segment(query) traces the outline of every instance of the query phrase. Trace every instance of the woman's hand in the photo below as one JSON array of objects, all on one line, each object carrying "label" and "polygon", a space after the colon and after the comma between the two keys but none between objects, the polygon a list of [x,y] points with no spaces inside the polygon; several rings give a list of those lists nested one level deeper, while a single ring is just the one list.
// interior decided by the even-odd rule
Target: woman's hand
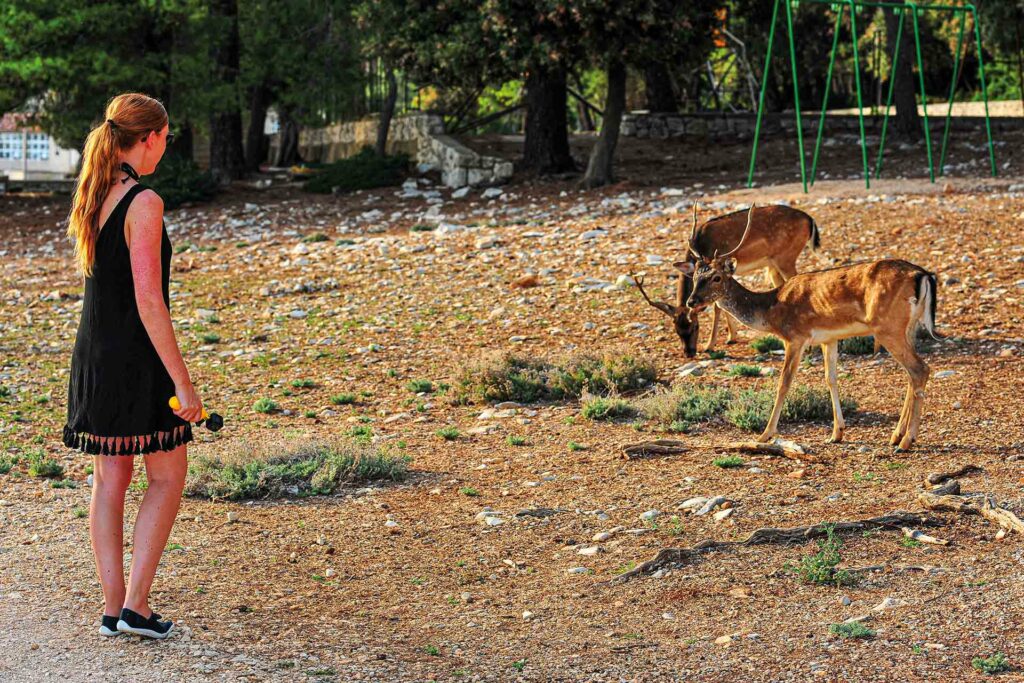
[{"label": "woman's hand", "polygon": [[201,400],[193,385],[191,383],[181,386],[175,385],[175,393],[180,403],[180,409],[172,411],[179,417],[191,423],[199,422],[202,419],[203,407]]}]

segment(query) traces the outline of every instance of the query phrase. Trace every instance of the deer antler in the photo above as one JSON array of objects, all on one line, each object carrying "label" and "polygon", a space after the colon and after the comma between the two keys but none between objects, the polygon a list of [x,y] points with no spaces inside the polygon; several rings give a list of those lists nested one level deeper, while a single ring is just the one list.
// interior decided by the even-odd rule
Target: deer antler
[{"label": "deer antler", "polygon": [[670,316],[670,317],[674,317],[675,313],[674,307],[664,302],[656,302],[651,300],[643,288],[644,278],[640,276],[630,273],[630,277],[634,280],[641,294],[647,303]]},{"label": "deer antler", "polygon": [[697,201],[694,199],[692,207],[692,222],[691,233],[688,242],[688,251],[693,254],[696,258],[701,259],[703,258],[694,248],[697,229]]},{"label": "deer antler", "polygon": [[740,241],[735,248],[724,254],[719,257],[716,254],[716,258],[724,258],[729,256],[739,250],[743,245],[749,233],[752,223],[753,211],[756,205],[752,203],[748,210],[748,215],[746,227]]}]

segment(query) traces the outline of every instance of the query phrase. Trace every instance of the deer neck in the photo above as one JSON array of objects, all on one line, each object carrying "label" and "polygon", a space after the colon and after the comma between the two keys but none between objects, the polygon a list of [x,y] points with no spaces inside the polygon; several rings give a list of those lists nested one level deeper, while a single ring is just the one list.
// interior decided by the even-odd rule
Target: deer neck
[{"label": "deer neck", "polygon": [[719,306],[745,325],[760,331],[769,331],[767,322],[768,312],[777,302],[777,289],[761,292],[757,292],[747,289],[733,279],[728,279],[724,284],[725,293],[717,302]]}]

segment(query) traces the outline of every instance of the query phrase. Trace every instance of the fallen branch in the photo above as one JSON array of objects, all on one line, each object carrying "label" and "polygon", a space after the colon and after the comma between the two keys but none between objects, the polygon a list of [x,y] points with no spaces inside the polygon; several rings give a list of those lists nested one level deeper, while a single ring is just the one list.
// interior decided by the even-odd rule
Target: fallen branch
[{"label": "fallen branch", "polygon": [[726,445],[721,449],[730,452],[734,452],[775,456],[814,463],[824,462],[820,457],[809,454],[796,444],[791,442],[782,442],[764,443],[752,441],[734,442]]},{"label": "fallen branch", "polygon": [[907,525],[934,526],[940,522],[923,514],[898,511],[887,515],[862,520],[825,523],[787,529],[765,528],[755,530],[743,541],[722,541],[708,540],[702,541],[689,548],[662,548],[655,557],[608,581],[609,584],[621,584],[641,575],[652,574],[660,569],[688,564],[699,559],[703,553],[741,546],[802,543],[827,534],[826,529],[831,527],[835,534],[881,528],[900,529]]},{"label": "fallen branch", "polygon": [[904,526],[902,530],[905,537],[912,539],[921,543],[925,543],[937,545],[948,545],[949,541],[933,537],[911,528]]},{"label": "fallen branch", "polygon": [[928,510],[960,512],[966,514],[978,515],[1006,530],[1024,534],[1024,521],[1020,520],[1012,511],[998,506],[993,497],[987,494],[976,496],[959,495],[929,491],[923,491],[918,494],[917,501]]},{"label": "fallen branch", "polygon": [[982,468],[972,464],[968,464],[956,471],[947,473],[934,473],[930,474],[926,477],[925,482],[928,486],[936,486],[950,479],[954,479],[969,474],[983,471]]},{"label": "fallen branch", "polygon": [[663,439],[659,440],[639,443],[625,446],[622,451],[624,459],[635,459],[643,457],[663,455],[670,455],[682,453],[688,450],[684,443],[680,441]]}]

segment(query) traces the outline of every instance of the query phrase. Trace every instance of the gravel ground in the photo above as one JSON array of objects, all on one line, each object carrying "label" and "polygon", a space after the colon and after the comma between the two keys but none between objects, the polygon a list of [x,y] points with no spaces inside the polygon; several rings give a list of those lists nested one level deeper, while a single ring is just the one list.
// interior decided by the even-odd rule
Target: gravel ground
[{"label": "gravel ground", "polygon": [[[153,591],[153,607],[183,627],[169,642],[151,643],[95,636],[102,604],[88,541],[88,458],[60,445],[69,359],[79,315],[81,290],[58,226],[67,199],[0,197],[3,268],[0,278],[0,440],[7,456],[41,448],[59,461],[77,488],[54,488],[19,464],[0,478],[0,619],[16,628],[0,630],[0,680],[309,680],[628,681],[980,680],[971,659],[1003,651],[1013,668],[1000,680],[1019,680],[1024,662],[1024,548],[1020,534],[996,540],[997,529],[982,519],[941,512],[929,533],[951,544],[908,546],[895,531],[844,536],[841,566],[867,569],[857,586],[805,586],[785,567],[818,550],[814,543],[725,550],[654,576],[614,585],[608,581],[667,547],[691,546],[705,539],[736,540],[761,527],[788,527],[912,510],[924,475],[972,463],[983,470],[960,480],[966,491],[985,492],[1024,515],[1024,428],[1015,396],[1024,378],[1024,182],[1019,175],[995,179],[885,180],[865,192],[859,180],[821,180],[807,196],[788,177],[754,190],[639,177],[597,193],[579,193],[570,182],[514,183],[499,193],[474,190],[459,199],[424,183],[342,197],[310,197],[287,185],[262,192],[238,186],[212,204],[168,213],[174,256],[172,314],[183,350],[208,406],[226,416],[223,433],[202,432],[189,457],[218,455],[250,439],[343,433],[368,420],[376,439],[412,455],[412,476],[401,484],[352,487],[334,496],[246,503],[185,499]],[[918,448],[895,456],[886,445],[902,399],[906,374],[886,355],[840,357],[840,392],[857,400],[843,445],[826,445],[830,423],[780,424],[782,435],[810,447],[820,464],[747,456],[744,468],[713,467],[723,444],[747,435],[721,421],[684,436],[664,435],[652,425],[584,420],[575,401],[520,406],[504,417],[479,418],[486,405],[457,406],[441,395],[416,395],[406,386],[412,380],[450,381],[462,363],[498,349],[534,356],[625,347],[654,359],[662,384],[675,381],[687,362],[667,320],[617,279],[636,269],[659,294],[672,290],[672,262],[683,254],[692,198],[706,217],[748,204],[785,201],[809,211],[822,227],[822,249],[801,256],[800,270],[889,256],[906,258],[938,273],[938,342],[927,347],[932,371]],[[723,360],[702,359],[700,382],[732,388],[773,387],[774,379],[727,376],[737,362],[779,369],[780,357],[757,360],[746,329]],[[684,440],[689,451],[666,457],[624,461],[622,445],[667,436]],[[722,521],[675,511],[682,500],[712,494],[734,500],[735,513]],[[865,614],[875,638],[844,641],[828,625]],[[807,359],[796,382],[824,388],[820,357]],[[283,410],[267,416],[251,409],[258,397],[273,398]],[[487,506],[504,522],[490,528],[475,518]],[[329,398],[344,391],[360,395],[355,405],[333,405]],[[513,290],[511,281],[535,273],[539,286]],[[460,429],[453,442],[434,434],[445,425]],[[651,525],[639,518],[650,509],[663,512]],[[143,494],[129,492],[130,519]],[[527,438],[524,446],[507,445],[509,434]],[[549,517],[514,514],[547,508]],[[600,543],[591,538],[621,527]]]}]

